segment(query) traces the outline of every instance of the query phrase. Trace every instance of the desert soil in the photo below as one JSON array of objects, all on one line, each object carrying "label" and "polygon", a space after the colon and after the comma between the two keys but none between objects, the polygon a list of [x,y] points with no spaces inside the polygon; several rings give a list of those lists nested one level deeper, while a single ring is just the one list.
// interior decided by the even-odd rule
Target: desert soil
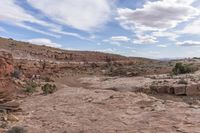
[{"label": "desert soil", "polygon": [[[55,93],[45,96],[38,93],[31,96],[22,101],[21,105],[23,112],[19,117],[20,121],[12,125],[15,126],[20,126],[25,128],[30,133],[177,133],[200,133],[200,104],[190,105],[180,100],[175,100],[173,101],[166,98],[158,98],[142,93],[131,92],[130,87],[132,85],[142,85],[151,81],[151,79],[136,77],[137,78],[118,78],[118,79],[106,77],[74,77],[70,76],[67,78],[58,79],[59,89]],[[113,88],[118,85],[118,89],[105,89],[108,88]],[[124,88],[130,88],[124,92]]]}]

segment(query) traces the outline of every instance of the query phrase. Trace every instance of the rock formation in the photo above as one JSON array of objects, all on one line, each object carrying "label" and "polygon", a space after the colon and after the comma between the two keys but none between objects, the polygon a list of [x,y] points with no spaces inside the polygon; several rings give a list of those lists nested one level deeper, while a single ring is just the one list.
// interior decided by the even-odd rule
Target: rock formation
[{"label": "rock formation", "polygon": [[13,63],[13,59],[11,54],[4,51],[0,51],[0,110],[18,110],[19,105],[18,104],[14,102],[9,102],[13,99],[15,91],[15,87],[16,87],[12,80],[11,75],[14,71]]}]

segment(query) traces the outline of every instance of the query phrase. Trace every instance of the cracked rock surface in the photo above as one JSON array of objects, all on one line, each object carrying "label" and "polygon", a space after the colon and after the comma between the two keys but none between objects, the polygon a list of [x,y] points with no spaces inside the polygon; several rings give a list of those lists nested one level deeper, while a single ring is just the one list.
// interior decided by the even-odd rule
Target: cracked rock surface
[{"label": "cracked rock surface", "polygon": [[28,98],[23,101],[21,106],[26,114],[20,115],[20,121],[15,125],[22,126],[30,132],[28,133],[48,133],[52,132],[57,133],[65,133],[63,132],[77,133],[81,132],[88,133],[106,133],[104,132],[113,133],[134,133],[132,132],[141,133],[167,133],[172,132],[195,133],[200,133],[200,106],[196,105],[189,105],[183,102],[176,102],[168,100],[163,100],[141,93],[127,92],[120,92],[111,90],[91,89],[87,89],[79,87],[69,87],[63,84],[62,88],[53,94],[45,96],[36,95]]}]

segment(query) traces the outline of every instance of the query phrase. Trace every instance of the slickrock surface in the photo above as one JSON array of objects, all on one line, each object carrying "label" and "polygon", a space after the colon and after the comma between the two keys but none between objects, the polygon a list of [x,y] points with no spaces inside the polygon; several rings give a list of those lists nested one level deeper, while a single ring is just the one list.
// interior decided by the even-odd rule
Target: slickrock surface
[{"label": "slickrock surface", "polygon": [[110,90],[105,90],[77,88],[64,86],[52,95],[44,96],[36,95],[28,98],[22,103],[22,107],[25,113],[25,114],[20,116],[20,121],[15,125],[24,127],[30,133],[51,133],[49,132],[58,133],[78,133],[82,132],[87,133],[149,133],[180,133],[200,133],[200,106],[192,106],[182,102],[175,102],[167,100],[160,100],[142,93],[124,92],[118,92]]},{"label": "slickrock surface", "polygon": [[125,91],[138,92],[152,93],[165,94],[173,94],[179,96],[179,95],[196,96],[200,96],[200,82],[199,75],[200,71],[195,72],[197,73],[192,74],[188,74],[176,76],[160,75],[156,75],[156,77],[152,76],[147,76],[127,77],[101,77],[93,76],[79,79],[83,84],[87,84],[90,88],[97,88],[107,90],[111,90],[123,92]]}]

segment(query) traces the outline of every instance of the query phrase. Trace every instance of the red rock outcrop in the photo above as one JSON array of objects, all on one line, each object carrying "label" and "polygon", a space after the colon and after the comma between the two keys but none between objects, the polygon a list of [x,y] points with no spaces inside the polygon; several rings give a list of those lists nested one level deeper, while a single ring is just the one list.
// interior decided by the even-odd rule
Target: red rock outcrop
[{"label": "red rock outcrop", "polygon": [[0,103],[3,102],[10,100],[12,97],[12,95],[15,89],[13,88],[15,88],[14,84],[11,79],[11,75],[14,70],[14,68],[12,64],[13,62],[12,55],[4,51],[0,51]]},{"label": "red rock outcrop", "polygon": [[12,64],[13,61],[12,56],[12,55],[6,52],[2,51],[0,51],[0,78],[3,78],[10,75],[14,70],[14,68]]}]

